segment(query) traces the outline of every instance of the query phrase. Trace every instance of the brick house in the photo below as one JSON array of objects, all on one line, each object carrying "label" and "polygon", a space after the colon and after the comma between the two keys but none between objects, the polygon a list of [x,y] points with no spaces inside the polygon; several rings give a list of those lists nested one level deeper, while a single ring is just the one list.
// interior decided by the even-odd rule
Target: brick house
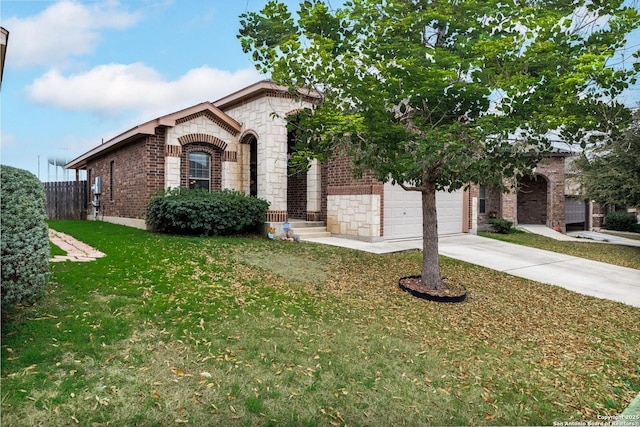
[{"label": "brick house", "polygon": [[470,189],[470,197],[476,206],[472,210],[470,227],[474,229],[487,229],[490,218],[503,218],[511,221],[516,225],[532,224],[541,225],[566,231],[566,211],[565,202],[569,195],[565,180],[565,160],[571,153],[559,151],[542,159],[536,166],[531,177],[526,177],[517,183],[516,189],[508,193],[504,193],[492,188],[473,184]]},{"label": "brick house", "polygon": [[[422,218],[420,194],[377,181],[371,176],[353,179],[348,158],[334,158],[323,165],[314,161],[306,174],[299,176],[288,171],[288,155],[293,141],[287,130],[287,119],[314,101],[314,93],[291,95],[288,90],[269,81],[261,81],[213,102],[204,102],[141,124],[103,143],[68,163],[66,169],[86,170],[89,187],[100,177],[101,189],[99,219],[145,228],[145,211],[150,196],[157,190],[179,187],[199,186],[214,191],[232,189],[265,199],[271,204],[266,219],[281,232],[282,222],[289,220],[322,221],[330,234],[369,241],[420,237],[422,233]],[[558,191],[563,185],[564,175],[558,171],[563,158],[554,156],[538,166],[538,174],[546,179],[546,191],[539,182],[526,183],[536,194],[501,195],[479,186],[450,193],[437,193],[439,234],[467,232],[485,223],[492,212],[499,216],[521,220],[518,212],[527,212],[526,221],[533,220],[552,226],[564,224],[562,198]],[[554,206],[540,209],[541,204]]]}]

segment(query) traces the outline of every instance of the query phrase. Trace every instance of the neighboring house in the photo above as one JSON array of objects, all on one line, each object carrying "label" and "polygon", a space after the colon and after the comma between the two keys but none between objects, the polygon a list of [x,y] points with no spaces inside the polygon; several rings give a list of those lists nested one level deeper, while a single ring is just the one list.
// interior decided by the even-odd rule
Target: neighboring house
[{"label": "neighboring house", "polygon": [[[295,118],[296,113],[314,101],[314,93],[291,95],[286,88],[269,81],[261,81],[214,102],[204,102],[139,125],[94,148],[66,165],[68,169],[86,170],[88,187],[99,177],[101,182],[100,215],[102,220],[143,227],[146,208],[150,197],[155,191],[168,188],[200,186],[215,191],[232,188],[264,199],[271,203],[266,220],[281,232],[282,223],[287,220],[322,221],[330,234],[370,241],[422,237],[421,193],[404,191],[401,187],[379,182],[368,174],[357,180],[352,177],[350,161],[345,158],[334,158],[323,165],[315,161],[303,176],[292,175],[287,167],[293,138],[287,130],[287,118]],[[439,192],[437,196],[439,235],[466,232],[486,222],[491,214],[501,217],[512,218],[521,223],[530,221],[564,227],[564,157],[550,157],[547,162],[540,164],[536,171],[545,180],[523,183],[522,194],[503,195],[475,185],[469,191]]]},{"label": "neighboring house", "polygon": [[575,170],[572,164],[576,157],[572,156],[567,158],[565,169],[567,177],[565,191],[566,196],[565,203],[565,220],[567,227],[576,230],[594,230],[603,227],[606,215],[616,210],[625,209],[627,212],[635,214],[640,223],[640,208],[628,206],[624,207],[599,203],[592,200],[585,199],[580,190],[580,184],[571,176],[580,172]]},{"label": "neighboring house", "polygon": [[566,231],[565,214],[565,159],[572,154],[560,150],[555,153],[545,157],[538,163],[533,171],[533,176],[524,178],[517,184],[516,189],[508,193],[502,193],[495,189],[479,185],[472,185],[470,189],[472,200],[477,200],[477,206],[472,208],[472,223],[471,228],[486,229],[491,218],[503,218],[511,221],[516,225],[535,224]]}]

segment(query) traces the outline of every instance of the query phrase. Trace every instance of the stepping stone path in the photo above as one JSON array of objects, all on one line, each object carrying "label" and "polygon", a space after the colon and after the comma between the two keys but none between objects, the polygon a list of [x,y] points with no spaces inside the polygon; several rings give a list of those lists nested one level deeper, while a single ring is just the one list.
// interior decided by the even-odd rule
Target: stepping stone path
[{"label": "stepping stone path", "polygon": [[70,236],[49,228],[49,240],[57,246],[68,253],[65,255],[58,255],[50,259],[51,262],[72,261],[84,262],[91,261],[105,256],[107,255]]}]

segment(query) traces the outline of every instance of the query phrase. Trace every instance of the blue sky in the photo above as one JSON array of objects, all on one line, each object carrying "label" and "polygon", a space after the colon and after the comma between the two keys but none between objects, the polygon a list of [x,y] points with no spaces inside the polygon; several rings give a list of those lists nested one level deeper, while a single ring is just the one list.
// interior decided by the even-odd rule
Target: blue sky
[{"label": "blue sky", "polygon": [[[203,101],[212,101],[265,77],[256,72],[248,55],[244,54],[236,37],[239,27],[239,15],[246,11],[259,11],[268,0],[62,0],[56,1],[0,0],[0,24],[10,32],[0,99],[0,163],[30,170],[44,181],[74,179],[72,172],[68,176],[48,163],[49,158],[70,160],[131,127],[154,118]],[[638,86],[626,95],[628,105],[637,105],[640,93]],[[333,8],[342,5],[342,0],[329,0]],[[629,44],[640,45],[640,34]],[[285,0],[289,4],[297,4],[298,0]]]},{"label": "blue sky", "polygon": [[[0,24],[10,32],[1,93],[1,163],[30,170],[43,181],[56,180],[56,168],[48,165],[48,157],[71,160],[95,146],[140,123],[203,101],[212,101],[264,78],[256,72],[248,55],[244,54],[236,37],[239,27],[239,15],[247,10],[259,11],[268,0],[144,0],[48,1],[2,0],[0,4]],[[58,168],[58,181],[67,178]]]}]

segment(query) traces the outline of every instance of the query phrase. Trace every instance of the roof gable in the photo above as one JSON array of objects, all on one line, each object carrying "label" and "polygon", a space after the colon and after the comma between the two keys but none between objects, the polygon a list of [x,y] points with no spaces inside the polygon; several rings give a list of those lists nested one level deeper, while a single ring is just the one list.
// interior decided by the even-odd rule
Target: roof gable
[{"label": "roof gable", "polygon": [[239,134],[241,129],[241,125],[210,102],[205,102],[162,116],[134,127],[123,133],[105,142],[82,155],[66,164],[64,168],[71,169],[79,169],[86,166],[87,161],[99,155],[115,149],[127,144],[145,135],[154,135],[156,127],[174,127],[178,124],[183,123],[198,117],[204,116],[233,135]]},{"label": "roof gable", "polygon": [[310,101],[320,99],[321,95],[317,91],[304,89],[298,89],[295,93],[291,93],[288,87],[277,84],[270,80],[262,80],[224,97],[213,102],[213,105],[225,111],[239,104],[242,104],[261,97],[268,96],[289,96],[293,98],[302,97]]},{"label": "roof gable", "polygon": [[148,123],[156,122],[158,123],[154,128],[157,126],[164,126],[173,127],[177,124],[186,122],[202,115],[205,116],[222,127],[225,127],[230,133],[235,134],[239,133],[241,129],[241,125],[236,121],[210,102],[204,102],[188,108],[163,116]]}]

